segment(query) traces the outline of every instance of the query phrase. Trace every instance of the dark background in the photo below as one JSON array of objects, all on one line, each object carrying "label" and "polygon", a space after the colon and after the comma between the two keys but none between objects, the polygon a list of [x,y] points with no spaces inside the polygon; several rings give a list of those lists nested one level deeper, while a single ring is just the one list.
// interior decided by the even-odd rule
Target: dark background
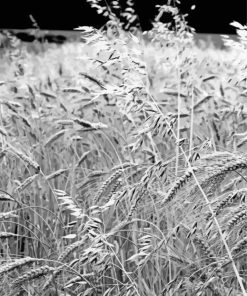
[{"label": "dark background", "polygon": [[[32,1],[28,0],[24,1],[15,1],[7,0],[4,5],[0,9],[0,29],[23,29],[32,28],[33,24],[29,16],[31,14],[39,25],[40,29],[51,30],[72,30],[78,26],[91,25],[99,28],[106,22],[106,18],[97,15],[96,11],[90,7],[86,0],[56,0]],[[235,34],[235,29],[228,24],[234,20],[246,25],[246,17],[247,11],[246,4],[246,0],[227,1],[221,0],[181,0],[180,11],[183,13],[189,13],[188,21],[191,26],[195,28],[198,33],[210,33]],[[136,10],[139,16],[142,29],[146,30],[151,28],[151,23],[157,11],[155,7],[156,4],[163,4],[167,1],[145,0],[135,0],[136,6]],[[189,10],[194,3],[196,6],[195,10]]]}]

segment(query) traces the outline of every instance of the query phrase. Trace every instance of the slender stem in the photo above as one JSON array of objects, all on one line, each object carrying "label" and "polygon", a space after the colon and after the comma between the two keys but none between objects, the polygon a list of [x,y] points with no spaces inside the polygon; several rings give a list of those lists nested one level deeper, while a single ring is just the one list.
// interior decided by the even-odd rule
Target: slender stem
[{"label": "slender stem", "polygon": [[[180,70],[178,64],[179,66],[179,54],[177,54],[177,69],[178,87],[178,92],[177,109],[177,127],[176,144],[177,142],[176,149],[176,169],[175,174],[177,178],[178,174],[179,158],[179,149],[180,131],[181,119],[180,121],[181,107],[181,98],[180,93],[181,89],[180,84],[181,83],[180,78]],[[179,48],[177,48],[177,51],[179,51]]]},{"label": "slender stem", "polygon": [[193,148],[193,139],[194,123],[194,92],[192,87],[191,94],[191,118],[190,133],[189,154],[189,158],[191,157]]}]

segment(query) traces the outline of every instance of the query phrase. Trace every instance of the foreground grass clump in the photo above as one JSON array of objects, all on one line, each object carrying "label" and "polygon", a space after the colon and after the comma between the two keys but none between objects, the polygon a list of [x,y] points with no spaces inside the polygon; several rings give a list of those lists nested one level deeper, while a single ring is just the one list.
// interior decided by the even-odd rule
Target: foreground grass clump
[{"label": "foreground grass clump", "polygon": [[1,127],[0,178],[1,227],[0,232],[1,259],[0,276],[1,288],[0,295],[149,295],[242,295],[246,288],[246,213],[247,123],[246,48],[238,46],[224,52],[215,49],[201,50],[195,46],[191,35],[183,31],[168,35],[155,29],[149,33],[153,43],[119,31],[116,38],[110,38],[102,32],[89,28],[81,28],[84,42],[51,48],[37,55],[26,51],[24,47],[15,47],[4,53],[0,76]]}]

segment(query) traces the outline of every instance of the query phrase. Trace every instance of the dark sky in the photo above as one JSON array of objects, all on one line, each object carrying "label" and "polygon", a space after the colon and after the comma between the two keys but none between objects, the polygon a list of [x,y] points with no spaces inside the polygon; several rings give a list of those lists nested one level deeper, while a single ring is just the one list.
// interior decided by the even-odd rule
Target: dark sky
[{"label": "dark sky", "polygon": [[[37,22],[41,29],[72,30],[78,26],[91,25],[98,27],[102,26],[105,22],[104,17],[99,17],[95,11],[89,5],[85,0],[71,0],[67,1],[61,0],[25,1],[14,1],[9,0],[1,7],[0,14],[0,28],[24,29],[33,27],[29,15],[31,14]],[[235,33],[234,29],[228,24],[235,20],[245,25],[247,11],[246,4],[246,0],[229,1],[225,0],[181,0],[181,10],[185,13],[189,13],[188,21],[190,25],[194,27],[197,32],[206,33]],[[136,11],[138,12],[143,30],[149,29],[155,14],[155,4],[167,2],[156,0],[136,0]],[[191,11],[190,7],[195,4],[196,6],[195,10]]]}]

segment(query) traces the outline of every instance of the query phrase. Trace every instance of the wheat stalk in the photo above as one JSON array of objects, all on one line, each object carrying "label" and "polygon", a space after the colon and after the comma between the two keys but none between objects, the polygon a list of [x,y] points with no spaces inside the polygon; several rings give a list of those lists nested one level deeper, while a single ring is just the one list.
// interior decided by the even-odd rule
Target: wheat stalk
[{"label": "wheat stalk", "polygon": [[13,237],[17,236],[16,235],[16,234],[8,232],[0,232],[0,239],[7,239]]}]

